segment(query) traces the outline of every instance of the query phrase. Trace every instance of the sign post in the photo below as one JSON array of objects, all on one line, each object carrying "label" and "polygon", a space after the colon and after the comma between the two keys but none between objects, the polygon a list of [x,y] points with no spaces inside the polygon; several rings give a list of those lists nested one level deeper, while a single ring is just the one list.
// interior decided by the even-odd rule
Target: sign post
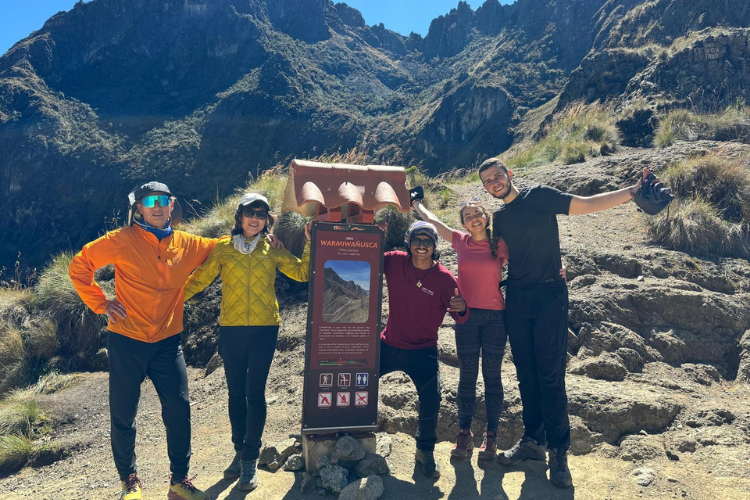
[{"label": "sign post", "polygon": [[307,339],[303,400],[302,431],[303,435],[345,432],[374,431],[377,427],[377,413],[379,370],[380,322],[382,305],[383,255],[384,233],[375,225],[354,225],[317,222],[313,224],[311,258],[312,271],[309,288]]}]

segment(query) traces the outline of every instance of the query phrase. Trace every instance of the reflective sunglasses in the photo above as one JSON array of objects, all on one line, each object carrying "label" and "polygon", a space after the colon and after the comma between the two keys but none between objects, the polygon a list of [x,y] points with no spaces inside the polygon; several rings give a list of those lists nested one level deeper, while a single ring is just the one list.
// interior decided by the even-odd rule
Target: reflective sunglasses
[{"label": "reflective sunglasses", "polygon": [[253,209],[249,207],[245,206],[242,209],[242,213],[245,217],[250,218],[254,216],[260,220],[266,220],[269,214],[268,211],[261,209]]},{"label": "reflective sunglasses", "polygon": [[410,245],[416,247],[424,246],[425,248],[429,248],[433,247],[434,243],[430,238],[423,239],[417,238],[411,238],[410,241]]},{"label": "reflective sunglasses", "polygon": [[147,208],[154,208],[157,201],[161,207],[165,207],[169,205],[171,201],[170,196],[166,195],[150,195],[140,199],[143,206]]}]

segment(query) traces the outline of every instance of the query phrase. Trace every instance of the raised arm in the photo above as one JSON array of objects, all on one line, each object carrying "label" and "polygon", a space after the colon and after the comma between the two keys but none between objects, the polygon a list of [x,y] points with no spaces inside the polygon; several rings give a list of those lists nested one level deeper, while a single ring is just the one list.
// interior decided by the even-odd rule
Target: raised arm
[{"label": "raised arm", "polygon": [[440,237],[451,243],[454,230],[442,222],[422,204],[420,200],[416,200],[412,203],[412,207],[423,220],[433,224],[436,228]]},{"label": "raised arm", "polygon": [[588,214],[608,209],[631,200],[640,187],[643,180],[648,174],[648,170],[644,169],[643,173],[636,184],[630,187],[611,192],[598,194],[590,197],[573,196],[570,203],[569,215]]}]

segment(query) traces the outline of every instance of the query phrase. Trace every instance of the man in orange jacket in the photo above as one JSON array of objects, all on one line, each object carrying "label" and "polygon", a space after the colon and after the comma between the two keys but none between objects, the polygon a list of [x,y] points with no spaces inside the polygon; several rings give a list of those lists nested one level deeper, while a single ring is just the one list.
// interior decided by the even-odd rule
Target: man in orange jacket
[{"label": "man in orange jacket", "polygon": [[[192,271],[204,261],[217,241],[174,230],[170,225],[174,199],[168,187],[160,182],[148,182],[129,194],[130,207],[127,226],[110,232],[85,246],[71,261],[69,271],[73,284],[84,302],[95,312],[108,315],[109,391],[111,426],[111,441],[115,463],[122,482],[121,500],[138,500],[142,498],[135,457],[136,416],[141,384],[147,376],[152,380],[161,402],[172,476],[168,496],[169,500],[204,500],[208,496],[192,485],[187,476],[189,467],[191,431],[187,373],[179,335],[183,328],[183,288]],[[95,270],[111,263],[115,266],[115,300],[108,300],[94,280]]]}]

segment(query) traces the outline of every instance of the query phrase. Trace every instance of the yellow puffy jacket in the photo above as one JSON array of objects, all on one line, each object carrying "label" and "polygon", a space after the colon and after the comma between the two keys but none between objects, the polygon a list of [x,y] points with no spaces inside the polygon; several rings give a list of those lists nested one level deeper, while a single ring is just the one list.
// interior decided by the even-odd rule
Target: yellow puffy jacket
[{"label": "yellow puffy jacket", "polygon": [[185,285],[185,301],[204,289],[221,273],[222,287],[222,298],[219,322],[220,326],[261,326],[278,325],[280,321],[279,309],[275,291],[276,268],[292,279],[302,282],[308,281],[310,274],[310,241],[306,242],[301,260],[297,258],[285,249],[273,249],[265,239],[261,239],[251,254],[243,254],[235,249],[230,237],[224,237],[218,242],[205,261],[191,276]]}]

